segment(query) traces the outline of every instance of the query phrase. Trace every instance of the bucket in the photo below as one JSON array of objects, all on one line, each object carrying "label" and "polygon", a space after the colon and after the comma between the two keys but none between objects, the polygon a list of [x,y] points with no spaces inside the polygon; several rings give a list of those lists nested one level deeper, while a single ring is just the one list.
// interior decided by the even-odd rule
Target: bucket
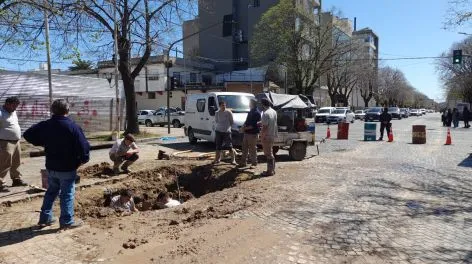
[{"label": "bucket", "polygon": [[42,169],[40,170],[42,182],[42,188],[47,189],[48,187],[48,171],[46,169]]},{"label": "bucket", "polygon": [[364,141],[376,141],[376,136],[377,124],[375,123],[365,123],[364,126]]},{"label": "bucket", "polygon": [[426,144],[426,126],[424,125],[413,125],[412,128],[412,143],[415,144]]},{"label": "bucket", "polygon": [[348,123],[340,122],[342,123],[338,123],[338,127],[337,138],[339,140],[346,140],[348,139],[349,129],[349,123]]}]

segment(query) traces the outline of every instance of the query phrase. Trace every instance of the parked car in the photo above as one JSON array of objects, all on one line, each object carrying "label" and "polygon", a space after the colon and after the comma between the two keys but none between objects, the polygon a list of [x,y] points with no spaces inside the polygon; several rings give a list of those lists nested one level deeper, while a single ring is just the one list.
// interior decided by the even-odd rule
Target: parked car
[{"label": "parked car", "polygon": [[409,113],[408,109],[406,108],[400,108],[400,114],[402,118],[408,118],[410,114]]},{"label": "parked car", "polygon": [[400,111],[401,110],[397,107],[389,107],[388,109],[388,113],[392,116],[392,120],[393,118],[401,120],[402,119]]},{"label": "parked car", "polygon": [[383,108],[379,107],[371,107],[373,108],[368,108],[370,109],[366,112],[365,119],[367,121],[380,121],[380,116],[383,110]]},{"label": "parked car", "polygon": [[354,114],[351,110],[343,109],[337,109],[333,111],[332,112],[327,118],[326,124],[345,122],[349,122],[354,123],[355,119],[355,115]]},{"label": "parked car", "polygon": [[145,124],[145,121],[148,116],[152,116],[153,115],[155,111],[153,110],[139,110],[138,113],[138,117],[137,115],[138,121],[138,123],[141,124]]},{"label": "parked car", "polygon": [[324,107],[320,108],[315,116],[315,122],[318,123],[324,123],[327,121],[327,117],[337,108],[331,107]]},{"label": "parked car", "polygon": [[364,110],[357,110],[353,113],[355,114],[355,118],[360,120],[364,120],[365,119],[365,115],[366,111]]},{"label": "parked car", "polygon": [[[146,116],[143,123],[148,127],[151,127],[155,125],[158,125],[162,127],[166,125],[168,122],[168,111],[153,111],[153,113]],[[170,115],[170,119],[171,125],[175,128],[179,128],[183,126],[184,124],[184,118],[185,112],[180,111],[182,112],[171,112]]]},{"label": "parked car", "polygon": [[417,109],[411,109],[410,111],[410,115],[413,116],[417,116],[417,117],[422,115],[420,111]]},{"label": "parked car", "polygon": [[426,109],[422,108],[423,109],[420,109],[421,114],[424,115],[426,114]]}]

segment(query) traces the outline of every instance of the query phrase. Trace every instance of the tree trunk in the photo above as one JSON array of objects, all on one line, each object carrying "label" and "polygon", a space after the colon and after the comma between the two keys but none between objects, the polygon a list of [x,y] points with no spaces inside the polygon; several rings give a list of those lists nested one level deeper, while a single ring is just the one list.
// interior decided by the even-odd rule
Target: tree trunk
[{"label": "tree trunk", "polygon": [[138,134],[140,133],[139,128],[137,117],[136,98],[134,79],[128,76],[128,78],[123,77],[123,82],[126,99],[126,116],[127,124],[125,132],[125,134],[131,133],[134,134]]}]

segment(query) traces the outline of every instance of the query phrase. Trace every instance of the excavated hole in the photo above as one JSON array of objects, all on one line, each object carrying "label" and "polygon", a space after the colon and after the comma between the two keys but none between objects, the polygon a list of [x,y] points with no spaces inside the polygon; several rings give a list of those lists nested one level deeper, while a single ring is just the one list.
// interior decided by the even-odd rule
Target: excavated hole
[{"label": "excavated hole", "polygon": [[[77,194],[77,215],[83,219],[92,218],[102,218],[118,214],[114,210],[105,206],[106,194],[113,196],[118,194],[121,189],[125,188],[133,190],[136,207],[141,211],[154,210],[159,208],[156,202],[157,195],[163,191],[167,191],[175,199],[179,199],[183,202],[199,197],[203,195],[235,186],[237,183],[255,178],[254,173],[243,172],[239,171],[232,166],[217,166],[207,165],[199,166],[187,164],[176,166],[166,166],[130,173],[129,177],[115,181],[108,185],[106,189],[95,187],[83,190]],[[94,168],[84,168],[89,172],[89,175],[97,175],[105,164],[101,164],[98,166],[90,166]]]}]

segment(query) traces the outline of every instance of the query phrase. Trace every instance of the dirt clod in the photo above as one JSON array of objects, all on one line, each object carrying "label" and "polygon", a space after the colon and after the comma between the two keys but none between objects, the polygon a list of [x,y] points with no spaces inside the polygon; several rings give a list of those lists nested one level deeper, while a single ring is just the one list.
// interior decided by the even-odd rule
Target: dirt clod
[{"label": "dirt clod", "polygon": [[175,220],[171,220],[169,223],[169,225],[178,225],[179,223],[179,222]]}]

